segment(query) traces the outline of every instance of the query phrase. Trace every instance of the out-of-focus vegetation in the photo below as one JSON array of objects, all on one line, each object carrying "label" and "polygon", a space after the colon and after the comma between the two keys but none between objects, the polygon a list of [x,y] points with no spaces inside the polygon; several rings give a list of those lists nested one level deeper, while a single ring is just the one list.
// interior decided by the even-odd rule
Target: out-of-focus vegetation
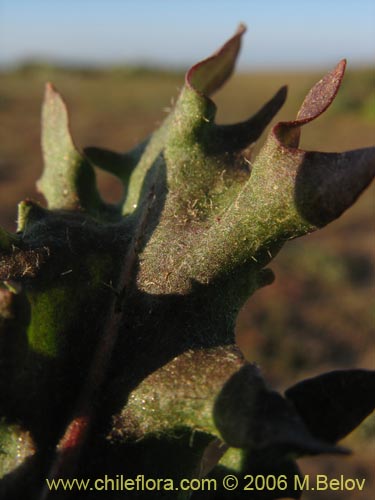
[{"label": "out-of-focus vegetation", "polygon": [[[375,368],[374,248],[375,238],[374,185],[362,197],[357,204],[327,228],[308,237],[288,243],[271,265],[277,277],[274,284],[256,293],[244,307],[238,319],[237,333],[238,341],[249,360],[257,362],[274,386],[281,389],[303,378],[331,369],[356,367]],[[94,145],[121,151],[133,147],[158,126],[171,106],[183,82],[183,73],[164,72],[150,68],[133,68],[119,67],[103,70],[69,68],[63,69],[46,64],[29,64],[0,74],[0,223],[11,230],[15,229],[16,203],[26,197],[40,199],[34,185],[41,172],[40,131],[39,119],[44,83],[51,80],[65,97],[70,111],[73,135],[79,147]],[[336,101],[323,117],[303,129],[301,148],[340,151],[372,145],[375,134],[375,95],[374,72],[364,69],[348,72]],[[324,74],[324,69],[320,72],[304,73],[274,73],[238,74],[214,99],[218,107],[217,121],[225,123],[244,119],[253,113],[283,84],[289,84],[289,97],[277,120],[292,119],[308,89]],[[348,440],[357,451],[355,457],[345,460],[324,458],[316,464],[305,459],[301,464],[304,473],[326,473],[334,478],[343,473],[348,477],[368,477],[366,492],[347,492],[345,498],[370,499],[371,464],[374,459],[375,420],[370,418]],[[101,189],[105,198],[114,202],[121,196],[121,187],[110,175],[101,172],[99,176]],[[311,492],[306,498],[325,500],[333,493]]]}]

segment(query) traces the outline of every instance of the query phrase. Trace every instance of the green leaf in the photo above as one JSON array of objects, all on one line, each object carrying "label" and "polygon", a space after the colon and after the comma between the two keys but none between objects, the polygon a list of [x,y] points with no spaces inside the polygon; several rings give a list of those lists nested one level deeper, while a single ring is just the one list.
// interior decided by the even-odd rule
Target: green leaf
[{"label": "green leaf", "polygon": [[66,106],[60,95],[51,84],[47,84],[45,94],[42,115],[42,147],[44,162],[44,170],[42,176],[37,185],[39,190],[43,193],[50,209],[64,209],[68,210],[83,209],[95,214],[103,205],[96,188],[94,171],[88,161],[77,151],[70,134],[68,116]]}]

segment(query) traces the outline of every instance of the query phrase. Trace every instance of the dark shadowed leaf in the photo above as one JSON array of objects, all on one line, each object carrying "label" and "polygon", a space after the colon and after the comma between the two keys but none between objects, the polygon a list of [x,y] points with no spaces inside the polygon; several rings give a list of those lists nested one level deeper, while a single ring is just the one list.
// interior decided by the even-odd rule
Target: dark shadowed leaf
[{"label": "dark shadowed leaf", "polygon": [[130,175],[137,163],[149,140],[143,142],[133,150],[126,153],[119,153],[107,149],[94,147],[88,147],[84,148],[84,153],[93,164],[102,169],[111,173],[121,179],[125,185],[128,181]]},{"label": "dark shadowed leaf", "polygon": [[286,397],[292,402],[311,433],[319,439],[334,443],[343,438],[358,426],[375,408],[375,371],[358,369],[333,371],[313,378],[302,381],[288,389],[285,393]]},{"label": "dark shadowed leaf", "polygon": [[287,94],[287,87],[283,86],[279,90],[258,112],[247,120],[243,122],[231,125],[218,125],[212,129],[211,143],[213,143],[212,152],[216,154],[241,150],[247,147],[259,139],[264,130],[285,102]]},{"label": "dark shadowed leaf", "polygon": [[224,440],[228,445],[253,451],[258,454],[265,453],[270,461],[278,460],[293,453],[300,456],[324,453],[346,453],[344,449],[333,446],[313,436],[309,431],[291,403],[276,392],[267,388],[258,370],[254,365],[246,364],[228,380],[216,400],[214,408],[214,414],[215,422]]},{"label": "dark shadowed leaf", "polygon": [[321,227],[336,219],[348,208],[353,204],[362,192],[371,182],[375,174],[375,148],[366,148],[340,153],[331,153],[309,152],[305,154],[297,172],[295,188],[295,200],[297,208],[305,220],[317,227]]}]

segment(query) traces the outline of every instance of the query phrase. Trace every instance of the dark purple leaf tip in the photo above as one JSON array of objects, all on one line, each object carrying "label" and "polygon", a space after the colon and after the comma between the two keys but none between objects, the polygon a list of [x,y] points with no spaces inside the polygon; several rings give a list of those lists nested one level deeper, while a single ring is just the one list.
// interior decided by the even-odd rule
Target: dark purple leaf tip
[{"label": "dark purple leaf tip", "polygon": [[222,86],[232,73],[241,47],[241,39],[247,28],[242,24],[240,24],[234,36],[230,39],[216,52],[211,56],[199,62],[190,68],[186,74],[185,79],[186,85],[197,92],[208,96],[217,90]]},{"label": "dark purple leaf tip", "polygon": [[346,66],[346,60],[342,59],[332,71],[327,74],[318,82],[314,85],[305,98],[297,115],[297,122],[301,125],[313,120],[322,114],[330,105],[333,101],[341,85]]},{"label": "dark purple leaf tip", "polygon": [[273,133],[281,144],[286,147],[297,148],[299,143],[300,133],[300,127],[312,121],[321,115],[332,103],[341,85],[346,66],[346,60],[342,59],[332,71],[328,73],[318,82],[313,86],[306,96],[298,112],[296,120],[278,123],[273,129]]}]

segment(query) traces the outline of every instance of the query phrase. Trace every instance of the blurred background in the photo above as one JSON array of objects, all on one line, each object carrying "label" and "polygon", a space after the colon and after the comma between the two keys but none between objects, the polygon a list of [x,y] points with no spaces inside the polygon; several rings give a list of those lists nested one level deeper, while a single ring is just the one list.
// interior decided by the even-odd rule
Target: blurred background
[{"label": "blurred background", "polygon": [[[348,58],[348,70],[339,94],[331,108],[315,122],[305,127],[302,134],[302,148],[326,151],[344,151],[374,144],[375,130],[375,3],[371,1],[243,1],[150,0],[126,1],[68,0],[51,2],[46,0],[0,0],[0,224],[11,230],[15,230],[16,204],[27,196],[44,202],[34,188],[42,167],[39,120],[45,81],[52,81],[66,99],[70,111],[73,136],[79,148],[93,145],[124,151],[136,144],[159,125],[172,105],[183,83],[184,72],[192,64],[209,55],[234,33],[239,21],[248,25],[236,75],[214,97],[218,110],[217,121],[223,123],[239,121],[251,115],[283,84],[289,84],[289,97],[277,120],[293,119],[308,89],[343,57]],[[375,190],[373,185],[341,218],[320,232],[287,244],[271,265],[276,275],[275,284],[256,293],[244,307],[238,319],[237,338],[248,359],[257,362],[274,387],[281,390],[303,378],[336,368],[375,368],[374,248],[375,238]],[[345,493],[347,499],[369,499],[373,478],[375,420],[370,418],[345,441],[357,452],[347,459],[331,457],[299,461],[304,473],[326,473],[333,476],[367,477],[365,492]],[[121,197],[121,187],[114,178],[101,172],[98,176],[102,196],[111,202]],[[309,493],[306,498],[324,500],[332,499],[332,492]]]}]

